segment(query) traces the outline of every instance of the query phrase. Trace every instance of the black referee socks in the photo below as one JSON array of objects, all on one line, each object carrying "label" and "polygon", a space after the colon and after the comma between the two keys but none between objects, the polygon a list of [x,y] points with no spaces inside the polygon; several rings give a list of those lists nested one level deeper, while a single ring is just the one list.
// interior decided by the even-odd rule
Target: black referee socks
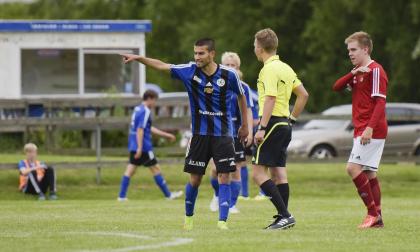
[{"label": "black referee socks", "polygon": [[285,184],[278,184],[277,187],[279,191],[284,203],[286,207],[287,208],[288,208],[289,194],[290,189],[289,188],[289,184],[287,183],[283,183]]},{"label": "black referee socks", "polygon": [[283,217],[287,218],[291,216],[286,207],[278,188],[276,186],[274,182],[270,179],[262,183],[260,187],[266,195],[266,196],[270,197],[270,199],[273,204],[276,208],[279,214]]}]

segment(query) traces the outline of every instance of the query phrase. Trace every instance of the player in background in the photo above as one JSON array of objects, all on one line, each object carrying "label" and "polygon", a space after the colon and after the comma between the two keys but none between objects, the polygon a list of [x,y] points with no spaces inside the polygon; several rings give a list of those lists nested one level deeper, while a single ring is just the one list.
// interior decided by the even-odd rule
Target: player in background
[{"label": "player in background", "polygon": [[340,91],[346,89],[351,90],[352,94],[352,120],[354,127],[354,134],[353,147],[347,165],[347,171],[356,186],[357,190],[367,209],[367,215],[359,228],[384,227],[381,214],[381,192],[377,174],[387,134],[387,123],[385,110],[388,80],[387,75],[382,66],[371,58],[373,43],[369,34],[365,32],[355,32],[344,40],[347,45],[348,54],[353,67],[351,71],[337,80],[333,86],[333,91]]},{"label": "player in background", "polygon": [[[253,179],[270,199],[277,210],[278,214],[274,216],[274,222],[267,227],[267,229],[285,229],[294,226],[296,222],[294,217],[288,212],[289,187],[286,168],[287,148],[291,138],[292,125],[303,110],[308,98],[308,94],[296,74],[290,66],[280,60],[278,55],[276,55],[278,44],[278,38],[274,31],[270,29],[264,29],[259,31],[255,34],[254,47],[254,51],[258,61],[263,62],[264,65],[259,74],[257,83],[260,109],[259,112],[260,120],[258,128],[254,138],[257,148],[254,152],[253,159]],[[293,112],[289,113],[289,102],[292,92],[297,96]],[[271,178],[267,175],[267,168],[270,172]]]},{"label": "player in background", "polygon": [[156,183],[167,199],[174,199],[180,197],[183,193],[182,191],[172,192],[169,190],[165,180],[162,175],[160,167],[156,158],[153,152],[152,139],[152,133],[168,139],[171,141],[175,141],[176,139],[174,135],[158,129],[152,126],[152,121],[151,110],[155,105],[159,95],[154,91],[148,89],[143,95],[143,102],[134,108],[132,115],[130,127],[128,143],[129,157],[129,163],[122,178],[118,200],[123,201],[127,201],[127,191],[131,178],[134,174],[137,167],[142,165],[150,169]]},{"label": "player in background", "polygon": [[[193,219],[195,204],[201,182],[209,161],[213,157],[218,175],[219,189],[219,220],[216,227],[223,230],[228,229],[227,222],[231,197],[230,182],[230,173],[236,170],[230,109],[232,96],[237,94],[242,118],[246,118],[246,103],[243,90],[237,73],[230,68],[215,63],[214,58],[216,53],[214,40],[210,38],[201,38],[194,43],[194,61],[188,64],[172,65],[159,60],[137,55],[123,54],[125,62],[137,61],[158,70],[170,73],[173,78],[181,80],[187,90],[190,102],[193,136],[190,142],[185,161],[184,171],[190,174],[190,180],[186,187],[184,229],[189,230],[193,229]],[[243,120],[237,136],[244,142],[248,134],[247,120]]]},{"label": "player in background", "polygon": [[46,198],[45,194],[49,191],[49,200],[57,200],[56,189],[56,177],[54,169],[52,167],[48,167],[45,163],[38,160],[37,157],[37,146],[32,143],[27,143],[24,147],[25,159],[20,161],[18,164],[18,168],[20,173],[19,184],[19,190],[23,192],[23,193],[37,195],[39,200],[45,200]]},{"label": "player in background", "polygon": [[[252,144],[252,133],[250,133],[247,138],[244,146],[238,137],[238,130],[241,124],[242,119],[240,113],[238,101],[235,94],[232,98],[231,110],[233,133],[235,149],[235,155],[236,171],[231,174],[231,200],[229,212],[235,214],[240,212],[236,206],[236,205],[241,189],[241,176],[242,168],[247,169],[245,151],[246,146],[250,147]],[[222,65],[232,68],[237,72],[240,79],[242,79],[242,73],[240,70],[240,58],[238,54],[233,52],[224,52],[221,58]],[[211,176],[211,184],[215,192],[210,205],[210,210],[214,212],[218,210],[218,183],[216,170],[213,161],[210,165],[212,169]],[[251,107],[253,107],[253,102],[250,96],[251,90],[249,86],[245,82],[241,81],[242,88],[243,88],[247,103],[247,109],[248,131],[252,132],[252,126],[253,124]]]}]

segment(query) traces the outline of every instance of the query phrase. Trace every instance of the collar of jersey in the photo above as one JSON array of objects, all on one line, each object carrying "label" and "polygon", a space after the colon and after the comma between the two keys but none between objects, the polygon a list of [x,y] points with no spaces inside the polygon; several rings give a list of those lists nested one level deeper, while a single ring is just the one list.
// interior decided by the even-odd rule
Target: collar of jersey
[{"label": "collar of jersey", "polygon": [[278,55],[274,55],[270,57],[264,62],[264,66],[265,65],[276,60],[279,60],[279,56]]},{"label": "collar of jersey", "polygon": [[264,62],[264,65],[276,60],[279,60],[279,56],[278,55],[274,55],[270,57]]}]

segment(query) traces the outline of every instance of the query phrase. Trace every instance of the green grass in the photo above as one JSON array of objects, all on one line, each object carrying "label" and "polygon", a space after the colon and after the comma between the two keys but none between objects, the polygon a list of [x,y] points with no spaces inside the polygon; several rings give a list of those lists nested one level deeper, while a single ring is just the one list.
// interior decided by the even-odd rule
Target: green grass
[{"label": "green grass", "polygon": [[[247,201],[239,203],[240,214],[230,216],[229,224],[230,230],[223,232],[216,230],[217,213],[212,213],[207,209],[212,192],[206,176],[200,191],[196,206],[195,230],[188,232],[182,230],[184,207],[183,200],[169,201],[163,199],[161,193],[156,187],[149,172],[144,169],[139,169],[130,186],[129,194],[130,202],[121,203],[116,201],[119,183],[124,167],[103,170],[102,185],[95,185],[95,169],[81,169],[57,170],[60,200],[55,202],[38,202],[34,198],[17,193],[17,176],[14,170],[0,170],[0,182],[2,186],[0,193],[0,251],[119,251],[114,249],[129,247],[138,247],[133,251],[152,250],[153,246],[161,245],[179,238],[192,239],[190,243],[171,247],[155,248],[161,251],[418,251],[420,247],[419,235],[420,215],[420,167],[408,164],[400,165],[382,165],[380,175],[383,194],[383,212],[386,228],[360,231],[356,226],[362,221],[365,212],[350,180],[345,173],[343,164],[290,164],[289,169],[289,177],[292,193],[290,209],[299,222],[295,228],[285,231],[268,232],[260,229],[269,222],[274,210],[269,201]],[[183,189],[187,176],[182,171],[182,165],[163,166],[165,178],[172,189]],[[250,192],[255,195],[259,190],[253,185]]]}]

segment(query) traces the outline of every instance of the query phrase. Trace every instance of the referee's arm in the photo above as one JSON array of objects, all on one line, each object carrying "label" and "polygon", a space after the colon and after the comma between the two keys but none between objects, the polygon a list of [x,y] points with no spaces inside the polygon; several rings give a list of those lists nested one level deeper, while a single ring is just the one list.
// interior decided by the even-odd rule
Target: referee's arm
[{"label": "referee's arm", "polygon": [[146,57],[138,55],[130,54],[120,54],[123,58],[124,63],[126,64],[133,61],[137,61],[145,65],[153,68],[160,71],[170,72],[170,64],[164,62],[160,60]]},{"label": "referee's arm", "polygon": [[295,94],[297,98],[296,99],[295,104],[291,113],[291,119],[296,120],[303,110],[307,102],[309,95],[308,93],[302,84],[293,89],[293,93]]}]

